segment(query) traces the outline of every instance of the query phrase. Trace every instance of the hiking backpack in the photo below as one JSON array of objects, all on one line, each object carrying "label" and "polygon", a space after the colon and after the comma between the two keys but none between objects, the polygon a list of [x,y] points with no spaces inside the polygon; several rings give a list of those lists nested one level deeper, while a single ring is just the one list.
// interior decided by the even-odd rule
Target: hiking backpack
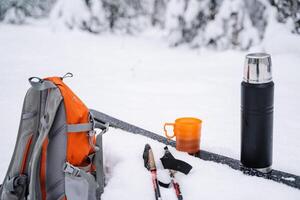
[{"label": "hiking backpack", "polygon": [[[89,110],[84,104],[71,90],[62,80],[66,77],[72,77],[71,72],[62,77],[53,77],[42,79],[35,77],[30,78],[29,81],[32,87],[28,90],[24,101],[19,129],[16,143],[13,155],[6,175],[3,183],[0,189],[0,200],[22,200],[26,199],[35,200],[99,200],[104,188],[103,155],[102,148],[102,134],[108,130],[108,124],[101,122],[95,120]],[[101,129],[101,133],[96,135],[96,128]]]}]

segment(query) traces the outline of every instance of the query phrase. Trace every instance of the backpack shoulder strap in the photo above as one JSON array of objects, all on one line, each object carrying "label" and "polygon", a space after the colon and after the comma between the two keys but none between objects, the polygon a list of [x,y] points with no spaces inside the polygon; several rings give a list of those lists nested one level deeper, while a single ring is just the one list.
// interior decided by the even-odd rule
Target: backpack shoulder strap
[{"label": "backpack shoulder strap", "polygon": [[[49,132],[51,128],[59,106],[61,104],[62,100],[63,99],[59,90],[57,87],[49,88],[48,89],[48,93],[44,114],[41,118],[39,132],[39,136],[35,144],[33,153],[31,159],[31,167],[30,172],[31,170],[29,189],[30,199],[33,200],[37,200],[38,198],[36,190],[37,187],[38,189],[38,180],[37,182],[39,175],[39,157],[40,159],[43,144],[48,136]],[[42,82],[46,84],[47,81]]]}]

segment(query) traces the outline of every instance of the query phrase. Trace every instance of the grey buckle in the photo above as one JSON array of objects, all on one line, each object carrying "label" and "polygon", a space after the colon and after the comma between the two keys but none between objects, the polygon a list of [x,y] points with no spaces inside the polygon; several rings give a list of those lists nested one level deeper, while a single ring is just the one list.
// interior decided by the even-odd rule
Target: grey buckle
[{"label": "grey buckle", "polygon": [[69,174],[73,176],[77,176],[76,177],[80,176],[80,169],[74,166],[67,162],[66,162],[64,166],[64,170],[63,170],[64,172]]}]

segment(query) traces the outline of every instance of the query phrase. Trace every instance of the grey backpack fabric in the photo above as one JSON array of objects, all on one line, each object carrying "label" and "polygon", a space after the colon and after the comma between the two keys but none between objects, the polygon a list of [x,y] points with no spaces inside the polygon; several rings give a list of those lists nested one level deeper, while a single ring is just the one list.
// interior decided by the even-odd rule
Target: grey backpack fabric
[{"label": "grey backpack fabric", "polygon": [[[32,86],[28,91],[24,100],[20,124],[16,143],[11,161],[3,183],[0,189],[0,200],[23,200],[27,199],[34,200],[99,200],[103,192],[104,186],[103,158],[102,143],[102,134],[108,130],[108,124],[104,124],[94,120],[91,113],[89,117],[89,123],[79,124],[67,124],[66,115],[66,109],[63,96],[59,87],[54,83],[50,81],[37,78],[30,78],[30,82]],[[95,151],[86,157],[90,164],[86,166],[75,166],[67,162],[66,150],[68,143],[68,133],[86,132],[91,142],[95,137],[95,129],[103,130],[96,136],[96,143],[90,142]],[[41,176],[41,159],[45,159],[45,175]],[[45,141],[47,141],[46,151],[43,150]],[[40,186],[43,181],[43,187]],[[42,155],[44,151],[46,154]]]}]

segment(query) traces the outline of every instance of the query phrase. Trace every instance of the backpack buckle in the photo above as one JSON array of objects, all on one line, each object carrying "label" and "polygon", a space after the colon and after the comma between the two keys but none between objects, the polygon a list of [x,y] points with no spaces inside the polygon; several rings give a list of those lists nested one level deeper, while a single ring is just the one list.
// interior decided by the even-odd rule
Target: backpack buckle
[{"label": "backpack buckle", "polygon": [[64,172],[69,174],[73,176],[79,177],[80,175],[80,169],[74,166],[67,162],[66,162],[64,166],[63,172],[64,170]]}]

